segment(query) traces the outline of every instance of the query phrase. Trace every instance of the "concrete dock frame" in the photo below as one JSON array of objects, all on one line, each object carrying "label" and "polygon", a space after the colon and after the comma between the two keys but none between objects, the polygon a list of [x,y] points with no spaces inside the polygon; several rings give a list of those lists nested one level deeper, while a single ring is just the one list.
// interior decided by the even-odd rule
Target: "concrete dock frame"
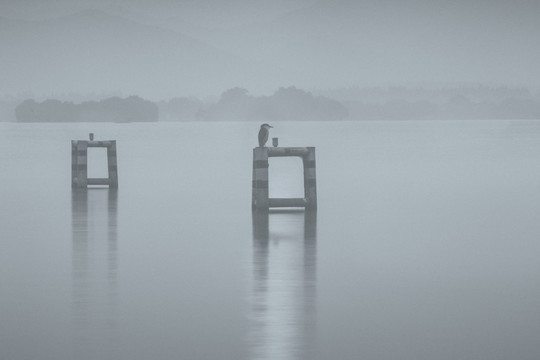
[{"label": "concrete dock frame", "polygon": [[[317,209],[316,176],[315,147],[257,147],[253,149],[253,171],[252,194],[252,209],[266,209],[280,207],[303,207],[307,209]],[[268,157],[290,157],[292,156],[301,157],[303,161],[304,175],[304,198],[269,198],[268,167]]]},{"label": "concrete dock frame", "polygon": [[[72,140],[71,144],[72,148],[72,188],[86,188],[90,185],[107,185],[111,188],[118,188],[118,175],[116,149],[116,140],[97,141],[89,140]],[[87,163],[89,147],[96,147],[107,148],[108,174],[108,178],[88,178]],[[91,139],[93,139],[93,135],[92,133]]]}]

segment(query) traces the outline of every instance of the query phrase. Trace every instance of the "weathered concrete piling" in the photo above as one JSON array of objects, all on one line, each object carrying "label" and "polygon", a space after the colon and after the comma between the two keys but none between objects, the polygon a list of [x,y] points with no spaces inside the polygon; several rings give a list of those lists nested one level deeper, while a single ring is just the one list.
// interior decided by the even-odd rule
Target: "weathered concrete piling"
[{"label": "weathered concrete piling", "polygon": [[[72,188],[86,188],[90,185],[107,185],[111,188],[118,188],[118,172],[117,167],[116,144],[116,140],[94,141],[94,133],[89,134],[90,141],[86,140],[72,140]],[[88,178],[88,171],[87,167],[88,151],[88,147],[96,147],[107,148],[108,174],[108,178]]]},{"label": "weathered concrete piling", "polygon": [[[253,149],[253,171],[252,194],[252,209],[267,209],[275,207],[303,207],[307,209],[317,209],[316,176],[315,147],[257,147]],[[304,198],[269,198],[268,167],[269,169],[268,157],[285,157],[291,156],[301,157],[303,161],[304,173]]]}]

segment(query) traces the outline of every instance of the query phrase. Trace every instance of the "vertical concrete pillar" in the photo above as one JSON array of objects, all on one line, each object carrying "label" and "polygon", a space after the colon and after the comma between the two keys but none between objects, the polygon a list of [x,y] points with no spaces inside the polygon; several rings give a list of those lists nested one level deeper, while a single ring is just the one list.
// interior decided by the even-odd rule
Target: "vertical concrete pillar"
[{"label": "vertical concrete pillar", "polygon": [[253,166],[252,199],[252,208],[268,208],[269,198],[268,173],[268,149],[265,147],[258,147],[253,149]]},{"label": "vertical concrete pillar", "polygon": [[72,141],[72,188],[87,188],[87,141]]},{"label": "vertical concrete pillar", "polygon": [[109,188],[118,188],[118,173],[117,166],[116,145],[116,141],[112,140],[107,147],[108,170]]},{"label": "vertical concrete pillar", "polygon": [[315,209],[317,206],[316,178],[316,170],[315,151],[315,147],[307,147],[308,151],[307,154],[303,156],[304,178],[304,190],[305,198],[307,203],[305,208]]}]

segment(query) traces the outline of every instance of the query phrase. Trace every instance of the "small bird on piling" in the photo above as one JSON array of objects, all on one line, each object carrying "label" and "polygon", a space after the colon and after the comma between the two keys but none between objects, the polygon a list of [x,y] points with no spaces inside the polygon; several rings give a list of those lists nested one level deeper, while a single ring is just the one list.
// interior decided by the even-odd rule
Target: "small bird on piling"
[{"label": "small bird on piling", "polygon": [[261,125],[260,130],[258,134],[258,139],[259,145],[260,147],[264,147],[269,137],[269,129],[273,127],[268,124],[265,123]]}]

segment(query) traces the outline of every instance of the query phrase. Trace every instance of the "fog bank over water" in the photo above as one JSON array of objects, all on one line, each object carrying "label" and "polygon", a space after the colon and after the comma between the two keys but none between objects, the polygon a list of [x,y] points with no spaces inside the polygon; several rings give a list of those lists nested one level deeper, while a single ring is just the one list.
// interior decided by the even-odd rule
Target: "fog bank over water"
[{"label": "fog bank over water", "polygon": [[254,95],[269,95],[279,87],[292,85],[306,90],[358,86],[412,85],[430,83],[469,83],[495,85],[526,86],[536,91],[540,85],[540,73],[536,70],[540,59],[540,5],[534,1],[441,1],[414,0],[314,1],[303,0],[270,2],[237,0],[228,2],[216,1],[83,1],[7,1],[0,3],[0,95],[30,93],[39,96],[63,93],[119,93],[125,96],[136,95],[155,101],[181,96],[217,96],[227,89],[239,86],[249,89]]}]

